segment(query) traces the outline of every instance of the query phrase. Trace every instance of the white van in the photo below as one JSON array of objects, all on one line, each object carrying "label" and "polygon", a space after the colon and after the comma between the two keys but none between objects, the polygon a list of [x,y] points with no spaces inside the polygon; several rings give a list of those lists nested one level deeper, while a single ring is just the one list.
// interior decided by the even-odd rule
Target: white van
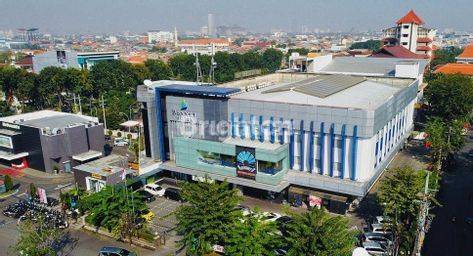
[{"label": "white van", "polygon": [[144,186],[144,190],[155,196],[163,196],[165,192],[165,189],[156,184],[152,183]]}]

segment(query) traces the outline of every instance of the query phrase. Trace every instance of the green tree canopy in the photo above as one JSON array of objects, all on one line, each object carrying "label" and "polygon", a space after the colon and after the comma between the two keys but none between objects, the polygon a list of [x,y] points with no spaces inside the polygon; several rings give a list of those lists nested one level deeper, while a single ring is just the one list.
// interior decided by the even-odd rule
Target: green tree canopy
[{"label": "green tree canopy", "polygon": [[456,62],[456,58],[462,51],[463,50],[457,47],[447,47],[449,48],[439,49],[434,51],[434,58],[431,62],[430,64],[432,68],[448,63],[452,63]]},{"label": "green tree canopy", "polygon": [[300,214],[295,214],[293,221],[289,222],[286,227],[288,235],[284,237],[286,246],[288,249],[288,255],[293,256],[305,255],[320,256],[342,256],[351,255],[356,242],[356,232],[349,230],[348,221],[345,217],[339,216],[333,217],[328,214],[324,208],[320,209],[314,208],[308,212]]},{"label": "green tree canopy", "polygon": [[60,252],[62,248],[60,248],[60,243],[68,233],[52,225],[48,225],[45,221],[44,217],[40,217],[38,220],[34,221],[27,220],[22,222],[19,226],[19,238],[16,244],[10,248],[10,251],[16,255],[41,256],[49,255],[50,256],[62,255]]},{"label": "green tree canopy", "polygon": [[462,119],[465,120],[472,111],[473,109],[473,80],[468,76],[457,74],[452,75],[440,75],[435,79],[431,81],[424,93],[429,105],[429,114],[440,118],[446,121]]},{"label": "green tree canopy", "polygon": [[89,213],[86,219],[87,222],[92,224],[97,227],[105,227],[110,233],[119,223],[121,218],[126,214],[134,214],[134,211],[148,209],[139,196],[128,191],[121,187],[111,187],[107,186],[101,190],[101,191],[82,198],[79,208],[83,211],[88,211]]},{"label": "green tree canopy", "polygon": [[223,245],[228,239],[229,235],[237,226],[243,214],[236,207],[240,199],[235,189],[230,189],[228,182],[218,183],[213,183],[208,182],[188,183],[183,184],[181,194],[182,197],[187,203],[180,206],[176,212],[177,226],[178,233],[182,235],[182,239],[179,241],[180,245],[186,247],[188,255],[203,255],[212,251],[212,245]]},{"label": "green tree canopy", "polygon": [[165,63],[161,60],[155,59],[148,59],[145,63],[145,65],[149,71],[150,76],[149,78],[154,81],[159,80],[167,80],[171,78],[172,76],[172,71],[170,67]]},{"label": "green tree canopy", "polygon": [[350,49],[366,49],[370,50],[375,51],[379,50],[382,46],[382,44],[380,40],[368,40],[364,42],[356,42],[352,44],[349,48]]},{"label": "green tree canopy", "polygon": [[240,223],[238,223],[237,227],[230,231],[229,238],[225,246],[225,255],[245,256],[250,255],[266,256],[275,255],[274,251],[282,246],[282,241],[281,237],[278,232],[275,222],[266,222],[262,221],[258,214],[258,213],[245,216]]},{"label": "green tree canopy", "polygon": [[[423,191],[426,175],[426,171],[417,171],[409,167],[405,167],[394,169],[389,171],[389,175],[381,183],[377,197],[380,204],[384,211],[384,215],[388,217],[392,220],[391,225],[395,235],[400,252],[407,254],[412,248],[415,237],[415,233],[417,226],[417,219],[419,208],[420,193]],[[437,182],[433,177],[430,181],[435,184]],[[431,188],[435,188],[432,184]]]},{"label": "green tree canopy", "polygon": [[283,57],[284,56],[282,52],[276,49],[270,48],[268,48],[262,55],[262,63],[263,67],[267,69],[270,72],[274,72],[280,68],[281,66],[282,61]]}]

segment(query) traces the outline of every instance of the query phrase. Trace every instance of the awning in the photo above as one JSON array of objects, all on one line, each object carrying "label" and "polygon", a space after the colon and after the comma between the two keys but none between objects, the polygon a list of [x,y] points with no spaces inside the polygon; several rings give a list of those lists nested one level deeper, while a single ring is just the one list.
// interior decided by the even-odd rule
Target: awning
[{"label": "awning", "polygon": [[316,196],[325,199],[335,201],[343,202],[347,202],[348,198],[345,196],[328,193],[325,192],[308,189],[303,188],[294,186],[289,187],[289,193],[292,193],[305,195],[309,196],[310,195]]},{"label": "awning", "polygon": [[19,159],[27,156],[30,154],[27,152],[20,152],[22,153],[15,154],[8,152],[4,151],[0,151],[0,159],[3,159],[9,161]]},{"label": "awning", "polygon": [[85,161],[100,157],[102,156],[102,152],[92,150],[76,155],[72,156],[72,159],[78,161],[82,162]]},{"label": "awning", "polygon": [[125,127],[129,128],[133,127],[142,126],[141,122],[132,120],[131,120],[124,122],[119,125]]}]

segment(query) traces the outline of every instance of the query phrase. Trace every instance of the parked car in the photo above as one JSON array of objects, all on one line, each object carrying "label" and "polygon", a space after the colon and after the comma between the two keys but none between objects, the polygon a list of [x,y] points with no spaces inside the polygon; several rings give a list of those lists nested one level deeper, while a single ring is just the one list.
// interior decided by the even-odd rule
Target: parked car
[{"label": "parked car", "polygon": [[378,233],[368,232],[369,233],[364,233],[361,235],[363,243],[364,242],[372,241],[386,246],[390,246],[392,243],[392,241],[382,234]]},{"label": "parked car", "polygon": [[59,205],[59,200],[55,198],[51,197],[47,197],[47,205],[51,207],[53,207]]},{"label": "parked car", "polygon": [[128,146],[128,140],[124,138],[115,138],[114,141],[114,146]]},{"label": "parked car", "polygon": [[364,242],[363,244],[363,248],[371,255],[389,256],[389,252],[387,248],[383,245],[376,242],[370,241],[368,242]]},{"label": "parked car", "polygon": [[371,232],[375,233],[386,234],[392,234],[392,232],[391,228],[383,224],[376,223],[371,225]]},{"label": "parked car", "polygon": [[181,196],[180,194],[180,190],[176,188],[172,188],[170,187],[165,189],[164,197],[168,199],[169,199],[182,202],[183,201]]},{"label": "parked car", "polygon": [[242,205],[238,205],[236,208],[242,211],[243,216],[246,216],[252,213],[251,209],[249,207]]},{"label": "parked car", "polygon": [[140,216],[143,219],[148,222],[151,222],[155,215],[153,212],[148,209],[145,209],[141,210],[136,210],[136,214]]},{"label": "parked car", "polygon": [[261,215],[261,221],[266,222],[271,222],[276,221],[279,217],[280,219],[281,215],[277,213],[267,212],[263,212]]},{"label": "parked car", "polygon": [[143,190],[139,190],[135,192],[144,200],[142,201],[149,203],[155,200],[156,200],[156,199],[153,194],[150,193],[150,192]]},{"label": "parked car", "polygon": [[103,247],[100,250],[98,255],[101,256],[137,256],[137,254],[135,253],[122,248],[116,247],[106,246],[108,247]]},{"label": "parked car", "polygon": [[160,186],[153,183],[152,184],[148,184],[144,186],[144,190],[155,196],[163,196],[165,192],[165,189]]},{"label": "parked car", "polygon": [[276,249],[274,252],[276,256],[280,256],[287,255],[287,251],[283,249]]}]

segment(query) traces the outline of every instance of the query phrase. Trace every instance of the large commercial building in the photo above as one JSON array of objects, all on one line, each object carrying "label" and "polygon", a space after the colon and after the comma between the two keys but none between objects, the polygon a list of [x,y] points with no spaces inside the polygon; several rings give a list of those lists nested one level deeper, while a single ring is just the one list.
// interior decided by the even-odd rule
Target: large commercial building
[{"label": "large commercial building", "polygon": [[333,211],[344,212],[351,200],[365,195],[408,136],[413,126],[414,105],[417,101],[423,71],[428,61],[381,58],[365,58],[343,57],[333,59],[324,57],[312,64],[318,68],[310,73],[282,72],[215,86],[198,85],[189,82],[169,81],[159,81],[138,87],[138,99],[142,104],[147,156],[162,162],[160,170],[179,178],[188,179],[207,176],[216,180],[226,180],[246,193],[267,193],[288,200],[305,200],[314,205],[321,204]]},{"label": "large commercial building", "polygon": [[227,39],[223,38],[200,38],[196,39],[188,39],[179,41],[178,45],[181,50],[181,52],[185,52],[189,54],[197,54],[210,55],[214,52],[228,52],[229,50],[230,43]]},{"label": "large commercial building", "polygon": [[101,61],[118,60],[120,56],[119,51],[101,52],[78,52],[70,50],[56,50],[34,55],[32,58],[33,66],[33,71],[38,74],[43,68],[51,66],[65,68],[69,68],[69,67],[81,69],[89,69],[96,63]]},{"label": "large commercial building", "polygon": [[73,166],[101,157],[102,155],[105,143],[103,125],[99,123],[97,118],[81,115],[45,110],[0,118],[0,162],[7,165],[18,165],[24,167],[28,166],[35,169],[48,172],[53,172],[54,170],[70,172]]},{"label": "large commercial building", "polygon": [[152,30],[147,32],[148,39],[148,43],[150,44],[159,43],[168,43],[173,42],[175,38],[174,33],[167,31]]},{"label": "large commercial building", "polygon": [[408,13],[397,21],[395,26],[384,30],[384,37],[383,41],[385,46],[392,46],[399,45],[407,49],[413,53],[431,58],[433,53],[433,41],[436,34],[436,30],[424,27],[424,22],[412,9]]}]

